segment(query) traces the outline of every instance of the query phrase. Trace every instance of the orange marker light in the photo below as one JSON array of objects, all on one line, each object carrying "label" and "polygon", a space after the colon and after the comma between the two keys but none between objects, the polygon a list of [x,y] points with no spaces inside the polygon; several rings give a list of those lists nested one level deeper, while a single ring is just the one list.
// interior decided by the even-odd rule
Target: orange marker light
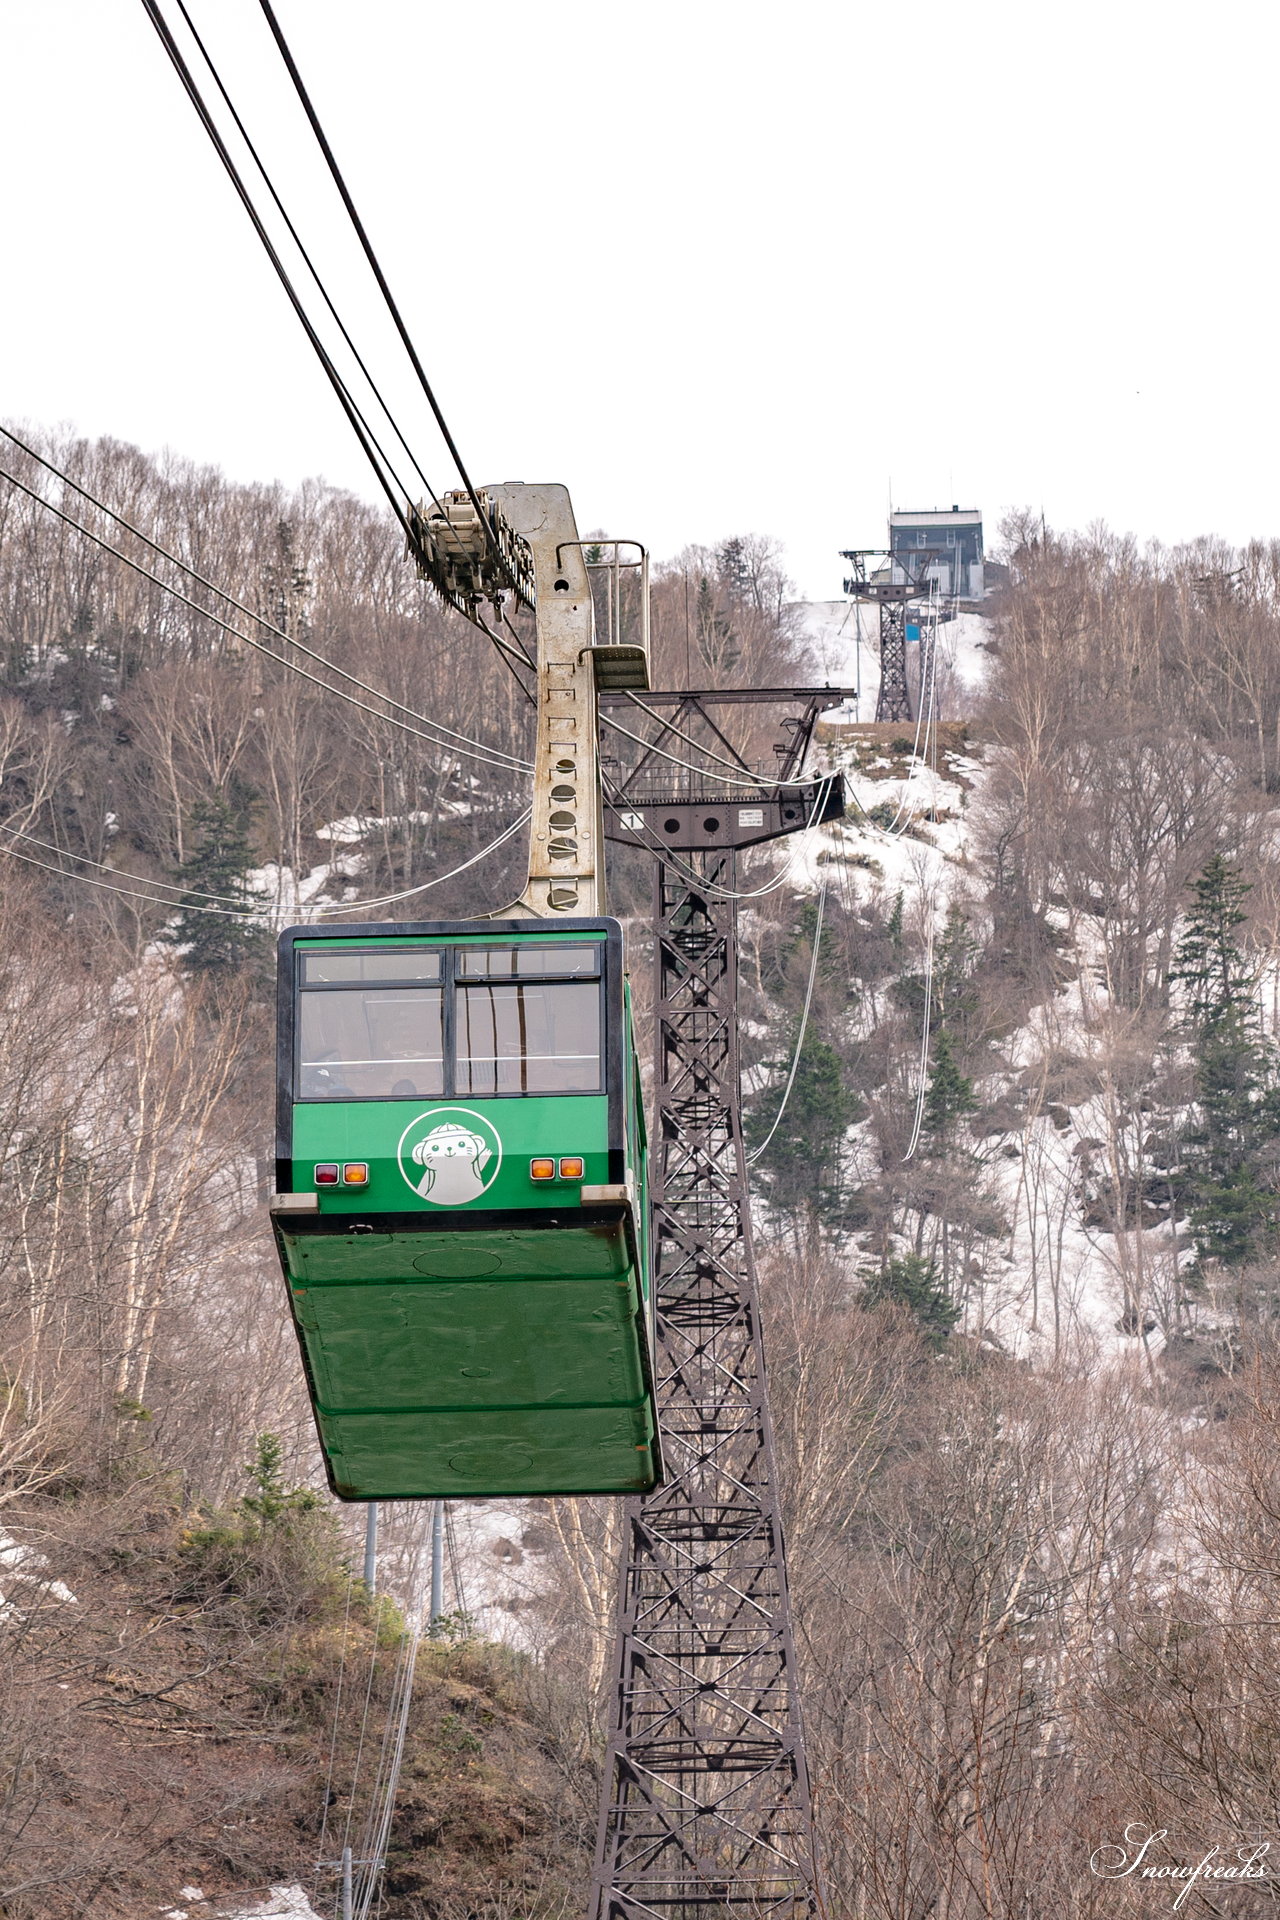
[{"label": "orange marker light", "polygon": [[576,1156],[562,1157],[559,1161],[559,1173],[561,1178],[572,1180],[581,1180],[584,1175],[585,1167],[584,1158]]},{"label": "orange marker light", "polygon": [[346,1163],[343,1167],[343,1180],[346,1185],[362,1185],[368,1183],[368,1163]]},{"label": "orange marker light", "polygon": [[533,1158],[530,1163],[530,1177],[535,1180],[554,1180],[556,1173],[556,1164],[553,1158]]}]

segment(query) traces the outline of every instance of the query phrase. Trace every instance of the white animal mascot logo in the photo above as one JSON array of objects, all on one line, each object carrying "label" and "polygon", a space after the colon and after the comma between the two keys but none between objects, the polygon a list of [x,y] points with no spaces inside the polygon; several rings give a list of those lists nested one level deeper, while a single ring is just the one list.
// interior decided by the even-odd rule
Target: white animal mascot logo
[{"label": "white animal mascot logo", "polygon": [[[479,1198],[496,1176],[501,1159],[501,1142],[491,1125],[469,1109],[438,1109],[413,1121],[401,1138],[399,1155],[402,1173],[415,1192],[434,1206],[459,1207]],[[419,1138],[413,1139],[425,1122],[433,1123]]]}]

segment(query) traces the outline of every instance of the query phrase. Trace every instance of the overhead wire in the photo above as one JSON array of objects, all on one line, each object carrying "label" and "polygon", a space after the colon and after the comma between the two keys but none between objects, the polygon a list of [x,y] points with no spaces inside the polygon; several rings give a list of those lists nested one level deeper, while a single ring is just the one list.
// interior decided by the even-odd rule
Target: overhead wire
[{"label": "overhead wire", "polygon": [[353,1763],[351,1787],[343,1832],[342,1847],[343,1852],[349,1846],[355,1809],[355,1804],[367,1731],[379,1650],[379,1616],[375,1601],[371,1635],[371,1656],[355,1756]]},{"label": "overhead wire", "polygon": [[348,1565],[346,1598],[338,1675],[331,1728],[318,1850],[323,1857],[327,1831],[335,1766],[335,1759],[348,1649],[351,1603],[354,1586],[354,1571]]},{"label": "overhead wire", "polygon": [[816,978],[828,884],[828,876],[825,871],[819,891],[808,978],[795,1048],[781,1100],[773,1121],[763,1141],[745,1159],[749,1167],[760,1158],[772,1140],[785,1112],[795,1081],[804,1044]]},{"label": "overhead wire", "polygon": [[[924,1002],[920,1050],[917,1066],[917,1087],[910,1140],[901,1164],[908,1164],[915,1156],[922,1136],[928,1088],[928,1064],[933,1014],[937,882],[926,903],[922,902],[925,911]],[[932,768],[934,797],[936,802],[938,775],[937,765],[938,745],[936,683],[936,647],[937,621],[935,617],[930,641],[927,674],[927,710],[925,695],[926,689],[922,686],[921,710],[928,713],[925,740],[925,760],[930,761],[930,733],[932,737]]]},{"label": "overhead wire", "polygon": [[[285,914],[283,902],[264,908],[199,905],[200,900],[226,900],[228,896],[207,895],[193,890],[194,896],[172,899],[112,883],[94,880],[91,876],[51,865],[0,841],[0,849],[19,860],[67,880],[72,880],[160,907],[246,921],[260,921]],[[394,904],[442,884],[473,867],[503,845],[529,821],[532,809],[528,807],[496,838],[462,864],[419,885],[391,894],[341,905],[312,907],[300,902],[297,912],[306,912],[311,920],[329,919]],[[0,822],[0,832],[14,834],[57,852],[61,858],[79,861],[111,874],[121,871],[40,840]],[[151,881],[145,876],[127,876],[142,880],[145,885],[163,886],[177,892],[177,883]]]},{"label": "overhead wire", "polygon": [[726,786],[753,789],[763,786],[775,787],[792,784],[769,776],[757,776],[745,771],[733,778],[706,768],[698,767],[647,740],[604,712],[600,716],[601,723],[624,735],[634,743],[702,779],[710,779]]},{"label": "overhead wire", "polygon": [[928,1062],[932,1020],[934,971],[933,964],[934,938],[935,932],[933,902],[931,898],[926,915],[926,945],[923,983],[924,997],[921,1038],[917,1067],[917,1089],[915,1097],[911,1135],[907,1149],[902,1158],[902,1164],[907,1164],[914,1158],[922,1133],[928,1085]]},{"label": "overhead wire", "polygon": [[[141,0],[145,10],[255,230],[273,268],[410,545],[414,547],[414,531],[408,515],[412,505],[410,493],[324,343],[273,240],[157,0]],[[398,439],[408,452],[406,441],[340,319],[263,166],[226,89],[181,0],[179,9],[268,189],[276,203],[301,256]],[[493,640],[495,636],[473,608],[447,592],[441,596]],[[438,508],[440,504],[411,452],[408,457]],[[511,654],[498,642],[498,652],[519,680]],[[533,664],[521,655],[521,665]]]},{"label": "overhead wire", "polygon": [[290,237],[354,360],[421,484],[437,509],[444,512],[440,502],[367,364],[340,315],[308,250],[287,210],[259,152],[186,5],[186,0],[177,0],[178,8],[205,65]]},{"label": "overhead wire", "polygon": [[[32,834],[5,821],[0,823],[0,829],[46,851],[120,877],[138,879],[146,885],[164,889],[191,899],[209,902],[234,909],[240,913],[250,913],[253,909],[246,908],[231,896],[209,893],[199,889],[186,888],[179,882],[171,882],[142,875],[131,875],[118,868]],[[157,904],[180,904],[167,902],[158,896]]]},{"label": "overhead wire", "polygon": [[[80,884],[144,901],[150,904],[167,906],[174,910],[183,903],[156,899],[155,895],[146,894],[137,890],[95,880],[89,875],[72,873],[24,853],[14,846],[0,843],[2,849],[9,857],[52,874],[63,880],[73,880]],[[237,910],[192,904],[183,910],[242,921],[252,916],[248,910]]]},{"label": "overhead wire", "polygon": [[461,1624],[466,1625],[470,1619],[461,1569],[461,1562],[453,1513],[451,1505],[447,1500],[443,1507],[445,1538],[453,1584],[456,1610]]},{"label": "overhead wire", "polygon": [[[746,769],[735,769],[732,762],[684,732],[660,713],[646,704],[634,690],[627,689],[627,698],[649,717],[659,723],[664,729],[718,764],[735,772],[744,773],[749,784],[776,787],[793,784],[799,773],[791,781],[775,776],[750,774]],[[649,750],[658,751],[655,745]]]},{"label": "overhead wire", "polygon": [[[534,666],[534,662],[527,653],[509,644],[473,609],[464,616],[489,638],[508,665],[529,702],[536,705],[536,698],[529,686],[520,678],[516,668]],[[516,632],[509,621],[505,621],[511,632]]]},{"label": "overhead wire", "polygon": [[423,1603],[419,1594],[410,1599],[413,1627],[400,1637],[377,1767],[370,1793],[358,1849],[359,1872],[354,1889],[353,1920],[366,1920],[383,1880],[406,1741],[409,1714],[415,1686],[417,1658],[422,1636]]},{"label": "overhead wire", "polygon": [[447,873],[400,892],[369,900],[356,901],[347,905],[316,909],[316,917],[330,918],[372,907],[380,907],[394,904],[437,886],[468,870],[508,841],[528,823],[532,814],[532,807],[528,807],[495,839],[478,853]]},{"label": "overhead wire", "polygon": [[260,0],[260,5],[301,104],[382,296],[472,505],[501,568],[506,573],[511,585],[515,585],[491,526],[415,346],[343,176],[305,84],[269,0]]},{"label": "overhead wire", "polygon": [[[46,510],[156,586],[249,647],[320,688],[373,717],[449,753],[460,754],[506,772],[532,772],[531,763],[519,761],[497,749],[468,745],[462,738],[449,740],[427,733],[393,713],[381,713],[342,688],[331,685],[199,603],[78,520],[7,470],[0,468],[0,479],[6,480]],[[318,655],[311,655],[340,677],[355,680]],[[374,698],[387,698],[373,689]]]},{"label": "overhead wire", "polygon": [[353,1850],[358,1871],[355,1877],[353,1917],[363,1916],[367,1909],[366,1902],[383,1861],[375,1849],[375,1834],[380,1823],[381,1803],[402,1690],[407,1636],[402,1633],[398,1639],[378,1754],[358,1840]]},{"label": "overhead wire", "polygon": [[[335,305],[306,246],[297,230],[206,46],[184,0],[177,0],[178,8],[248,152],[297,250],[364,379],[429,498],[443,517],[444,508]],[[479,628],[493,643],[509,667],[527,668],[536,664],[514,628],[510,628],[517,643],[513,650],[483,619],[476,608],[450,596],[445,596],[457,611]],[[410,497],[408,489],[388,461],[388,466],[407,501]],[[517,672],[516,678],[528,700],[534,697]],[[481,509],[468,483],[468,490],[478,513]],[[374,443],[385,460],[385,453],[376,437]],[[492,534],[485,520],[486,534],[493,545]],[[446,439],[454,452],[452,438],[445,429]]]},{"label": "overhead wire", "polygon": [[[387,704],[390,709],[435,730],[441,737],[439,744],[456,743],[460,750],[466,746],[491,759],[495,765],[505,763],[512,771],[531,772],[533,765],[425,715],[338,665],[232,594],[149,535],[49,459],[5,424],[0,422],[0,433],[68,488],[163,559],[298,652],[323,666],[326,671]],[[1,468],[0,477],[23,489],[36,502],[64,518],[72,526],[159,585],[165,592],[177,592],[170,584],[138,567],[128,556],[104,542],[82,523],[61,514],[61,510],[44,496]],[[266,656],[288,666],[292,663],[266,648]],[[198,612],[207,612],[192,601],[187,601]]]},{"label": "overhead wire", "polygon": [[506,627],[517,649],[535,670],[537,665],[536,650],[531,650],[527,641],[520,633],[505,610],[505,604],[498,607],[500,623]]},{"label": "overhead wire", "polygon": [[407,538],[412,538],[411,525],[396,489],[407,498],[406,490],[347,386],[314,325],[244,181],[157,0],[142,0],[143,6],[261,242],[302,327]]}]

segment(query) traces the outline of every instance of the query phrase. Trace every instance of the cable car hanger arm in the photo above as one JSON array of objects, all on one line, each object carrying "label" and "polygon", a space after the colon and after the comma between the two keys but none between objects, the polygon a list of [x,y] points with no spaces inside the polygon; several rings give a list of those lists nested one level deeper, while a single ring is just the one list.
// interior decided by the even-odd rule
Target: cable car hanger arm
[{"label": "cable car hanger arm", "polygon": [[480,511],[468,494],[446,494],[441,511],[420,510],[416,518],[418,564],[440,590],[497,601],[509,583],[510,567],[498,568],[492,555],[495,543],[527,583],[527,595],[535,610],[537,643],[537,717],[528,880],[520,899],[499,918],[593,916],[604,913],[603,816],[597,711],[598,691],[648,687],[648,659],[645,645],[596,645],[593,598],[586,561],[567,489],[559,484],[508,482],[480,489]]}]

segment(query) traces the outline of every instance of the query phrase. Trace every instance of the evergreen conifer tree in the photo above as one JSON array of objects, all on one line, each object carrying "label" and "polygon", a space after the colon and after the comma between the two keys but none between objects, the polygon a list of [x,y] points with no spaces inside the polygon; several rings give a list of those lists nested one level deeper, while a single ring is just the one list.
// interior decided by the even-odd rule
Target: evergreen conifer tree
[{"label": "evergreen conifer tree", "polygon": [[[758,1163],[773,1204],[786,1210],[826,1212],[835,1200],[833,1187],[846,1130],[862,1113],[860,1100],[845,1084],[840,1055],[810,1027],[806,1033],[786,1107]],[[764,1141],[777,1116],[791,1060],[776,1063],[780,1078],[753,1103],[745,1128],[749,1145]]]},{"label": "evergreen conifer tree", "polygon": [[1251,969],[1237,939],[1237,929],[1248,918],[1243,905],[1251,889],[1238,868],[1232,867],[1221,854],[1215,854],[1193,885],[1193,902],[1188,910],[1184,932],[1177,948],[1171,978],[1186,987],[1189,1024],[1199,1031],[1236,1012],[1253,1010]]},{"label": "evergreen conifer tree", "polygon": [[1171,975],[1187,992],[1187,1025],[1194,1053],[1197,1120],[1186,1136],[1186,1181],[1192,1226],[1201,1256],[1214,1256],[1228,1266],[1240,1266],[1263,1250],[1263,1242],[1276,1236],[1277,1202],[1268,1161],[1273,1159],[1280,1109],[1274,1050],[1262,1035],[1251,966],[1237,938],[1250,885],[1221,855],[1215,855],[1198,879]]},{"label": "evergreen conifer tree", "polygon": [[928,1140],[930,1153],[943,1153],[952,1143],[956,1122],[976,1109],[972,1079],[961,1072],[956,1062],[950,1036],[945,1028],[939,1028],[935,1038],[933,1066],[925,1097],[923,1115],[923,1131]]},{"label": "evergreen conifer tree", "polygon": [[732,537],[721,544],[716,553],[717,569],[720,581],[734,599],[746,601],[749,597],[749,573],[744,550],[744,543],[741,537]]},{"label": "evergreen conifer tree", "polygon": [[886,924],[886,933],[895,957],[901,958],[904,948],[904,893],[900,890],[896,896],[893,908]]},{"label": "evergreen conifer tree", "polygon": [[[264,896],[247,883],[253,861],[244,811],[219,795],[196,803],[191,816],[192,848],[178,872],[187,889],[180,902],[175,925],[162,937],[183,949],[183,963],[188,971],[226,977],[265,958],[268,946],[267,930],[251,920],[233,917],[237,910],[246,913],[263,904]],[[204,911],[213,905],[224,909],[219,913]]]},{"label": "evergreen conifer tree", "polygon": [[934,1262],[915,1253],[900,1257],[887,1259],[882,1267],[864,1272],[862,1300],[867,1306],[889,1301],[906,1307],[916,1321],[927,1344],[936,1351],[942,1348],[960,1317]]},{"label": "evergreen conifer tree", "polygon": [[953,904],[949,909],[944,929],[939,942],[934,972],[934,1004],[939,1025],[945,1024],[949,1031],[963,1042],[973,1027],[979,1007],[979,998],[973,977],[977,962],[978,948],[961,908]]}]

